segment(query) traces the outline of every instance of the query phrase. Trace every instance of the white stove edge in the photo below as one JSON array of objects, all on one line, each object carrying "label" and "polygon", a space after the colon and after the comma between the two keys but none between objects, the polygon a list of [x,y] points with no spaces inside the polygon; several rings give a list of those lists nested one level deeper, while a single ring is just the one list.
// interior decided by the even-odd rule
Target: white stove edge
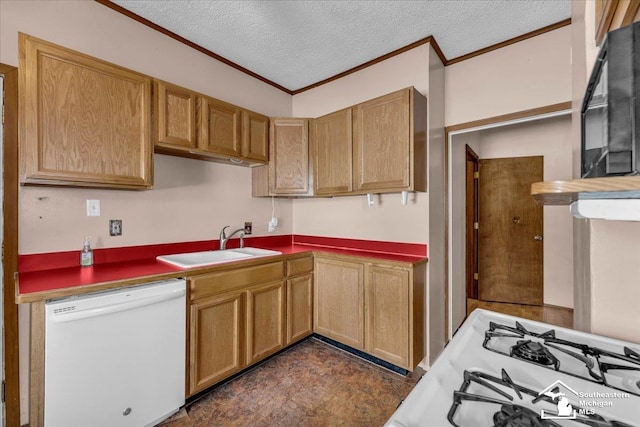
[{"label": "white stove edge", "polygon": [[[610,346],[619,350],[624,345],[640,352],[640,344],[623,341],[517,317],[476,308],[466,320],[438,358],[387,422],[384,427],[451,426],[447,418],[447,414],[452,404],[452,392],[459,389],[463,383],[463,370],[479,369],[499,376],[501,367],[505,369],[515,382],[534,390],[543,390],[559,380],[578,392],[587,393],[598,392],[602,393],[619,391],[583,379],[514,359],[483,348],[484,332],[488,329],[490,321],[512,325],[517,321],[529,330],[539,333],[552,329],[574,339],[606,349]],[[611,408],[597,408],[596,413],[606,418],[640,426],[640,397],[632,395],[628,398],[615,399]]]}]

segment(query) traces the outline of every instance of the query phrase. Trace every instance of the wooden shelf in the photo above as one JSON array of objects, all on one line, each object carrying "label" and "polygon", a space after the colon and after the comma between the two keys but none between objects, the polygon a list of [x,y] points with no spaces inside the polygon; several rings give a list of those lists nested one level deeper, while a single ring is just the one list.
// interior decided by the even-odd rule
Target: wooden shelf
[{"label": "wooden shelf", "polygon": [[568,205],[580,199],[640,198],[640,176],[624,176],[622,177],[592,178],[586,179],[578,179],[563,181],[548,181],[533,183],[531,187],[531,193],[535,200],[544,205]]}]

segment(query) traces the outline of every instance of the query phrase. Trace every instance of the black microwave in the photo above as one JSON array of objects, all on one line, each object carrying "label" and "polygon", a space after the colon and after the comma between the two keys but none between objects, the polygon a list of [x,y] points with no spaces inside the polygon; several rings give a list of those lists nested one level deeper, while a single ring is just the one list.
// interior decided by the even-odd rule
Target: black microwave
[{"label": "black microwave", "polygon": [[581,172],[582,178],[631,175],[640,175],[640,21],[631,25],[609,32],[602,45],[589,81],[582,107],[581,129],[582,139],[582,168]]}]

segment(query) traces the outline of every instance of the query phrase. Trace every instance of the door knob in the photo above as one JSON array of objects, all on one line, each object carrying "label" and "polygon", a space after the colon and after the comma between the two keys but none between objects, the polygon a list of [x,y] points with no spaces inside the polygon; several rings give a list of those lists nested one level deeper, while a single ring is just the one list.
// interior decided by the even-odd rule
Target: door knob
[{"label": "door knob", "polygon": [[538,241],[542,241],[543,239],[543,237],[539,235],[535,235],[537,236],[534,236],[534,240]]}]

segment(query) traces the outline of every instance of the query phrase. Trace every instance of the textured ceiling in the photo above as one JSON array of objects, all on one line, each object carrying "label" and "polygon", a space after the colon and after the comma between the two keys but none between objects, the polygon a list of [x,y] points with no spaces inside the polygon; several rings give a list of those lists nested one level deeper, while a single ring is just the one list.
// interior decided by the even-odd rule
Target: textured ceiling
[{"label": "textured ceiling", "polygon": [[434,37],[447,59],[455,58],[558,22],[570,17],[570,0],[479,0],[379,1],[275,1],[254,0],[231,1],[209,0],[111,0],[116,4],[290,90],[296,90],[318,82],[393,51],[430,35]]}]

